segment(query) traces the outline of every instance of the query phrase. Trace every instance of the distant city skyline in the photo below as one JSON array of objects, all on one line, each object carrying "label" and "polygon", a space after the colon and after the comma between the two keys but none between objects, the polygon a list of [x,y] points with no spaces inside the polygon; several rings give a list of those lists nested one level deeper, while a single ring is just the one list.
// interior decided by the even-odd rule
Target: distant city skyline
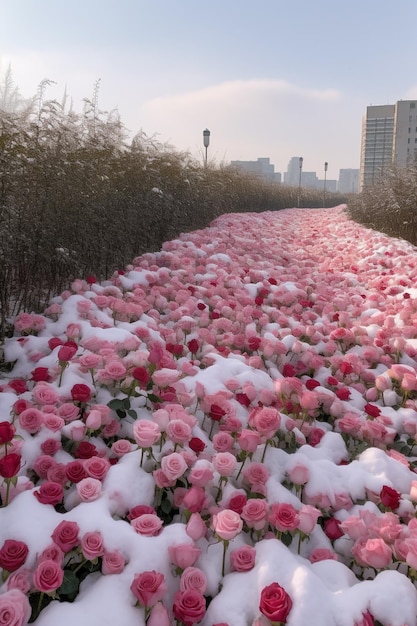
[{"label": "distant city skyline", "polygon": [[116,5],[108,0],[74,0],[71,4],[47,0],[1,0],[0,43],[0,70],[3,76],[10,63],[15,81],[23,96],[33,96],[43,78],[56,81],[46,89],[46,97],[61,99],[65,90],[73,100],[75,110],[81,112],[84,98],[91,98],[95,83],[100,80],[99,107],[107,111],[117,108],[124,124],[132,135],[140,131],[181,151],[187,151],[202,161],[204,157],[202,133],[206,127],[211,131],[208,158],[217,164],[269,156],[278,171],[284,171],[290,158],[298,154],[303,155],[305,171],[321,172],[327,160],[329,179],[336,179],[341,168],[358,168],[360,164],[361,121],[367,106],[417,98],[417,76],[415,72],[417,4],[414,0],[397,0],[395,8],[373,0],[357,6],[325,0],[292,2],[276,0],[212,0],[209,4],[186,0],[120,0]]}]

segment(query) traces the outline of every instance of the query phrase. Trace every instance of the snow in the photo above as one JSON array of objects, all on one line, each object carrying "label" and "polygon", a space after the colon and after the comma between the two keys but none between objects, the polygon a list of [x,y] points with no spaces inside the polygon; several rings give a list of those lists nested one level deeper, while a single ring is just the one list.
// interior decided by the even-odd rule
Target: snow
[{"label": "snow", "polygon": [[[209,419],[210,406],[221,406],[225,416],[238,419],[236,428],[253,429],[250,416],[259,406],[276,407],[280,415],[279,441],[259,444],[251,459],[269,470],[263,493],[254,494],[268,503],[291,503],[298,511],[305,503],[320,509],[320,520],[366,515],[382,520],[386,510],[381,505],[380,493],[384,486],[397,491],[401,500],[394,512],[404,541],[416,538],[415,503],[410,494],[416,478],[414,440],[417,429],[417,382],[407,395],[395,368],[404,364],[415,381],[417,371],[416,340],[411,330],[417,321],[417,290],[398,284],[397,274],[412,284],[417,275],[417,250],[409,244],[363,228],[348,219],[342,206],[324,210],[290,209],[274,213],[220,216],[206,231],[186,234],[164,245],[163,251],[137,258],[124,274],[118,273],[100,285],[78,281],[69,292],[53,298],[59,313],[44,313],[42,330],[18,331],[5,342],[5,356],[14,366],[0,378],[0,409],[2,420],[14,422],[16,447],[22,458],[16,494],[11,486],[11,499],[0,507],[0,548],[8,538],[25,542],[30,550],[23,568],[35,569],[39,555],[51,544],[53,531],[62,520],[77,521],[81,533],[100,531],[107,551],[119,550],[127,562],[122,572],[103,576],[98,570],[85,577],[74,602],[51,601],[33,622],[38,626],[145,625],[145,612],[129,589],[135,574],[153,569],[164,574],[167,590],[163,600],[173,624],[172,604],[180,579],[167,551],[171,545],[194,544],[202,551],[195,565],[206,575],[208,607],[201,626],[224,622],[230,626],[250,626],[260,615],[260,595],[264,587],[277,581],[293,599],[287,625],[358,626],[367,610],[384,626],[417,626],[417,595],[413,575],[405,560],[396,554],[385,568],[363,568],[352,557],[353,539],[328,537],[321,522],[300,543],[297,531],[292,530],[288,546],[270,529],[258,537],[246,527],[229,543],[222,577],[223,545],[213,531],[212,516],[227,505],[232,495],[250,493],[244,477],[248,459],[224,480],[222,497],[215,498],[221,474],[214,470],[203,507],[208,532],[194,541],[187,531],[187,514],[180,508],[157,536],[140,535],[126,515],[137,505],[158,506],[153,471],[160,466],[161,458],[175,450],[171,441],[152,445],[153,459],[138,447],[132,434],[135,418],[151,420],[158,408],[173,412],[170,419],[187,421],[184,413],[198,420],[190,431],[208,444],[199,457],[185,441],[176,446],[190,466],[168,495],[171,499],[175,488],[190,487],[185,477],[191,469],[213,468],[214,440],[220,424]],[[104,437],[102,430],[84,433],[84,440],[96,444],[99,454],[114,462],[99,481],[100,493],[93,501],[82,501],[75,484],[65,480],[63,507],[40,503],[33,493],[48,479],[37,476],[32,467],[51,438],[64,446],[52,455],[58,465],[75,460],[70,434],[76,426],[83,428],[87,413],[111,401],[129,397],[128,412],[122,418],[112,410],[103,418],[102,429],[110,419],[121,422],[120,434]],[[88,385],[92,395],[76,418],[55,433],[44,424],[35,434],[24,429],[13,406],[22,399],[45,414],[58,415],[62,404],[79,404],[71,396],[74,384]],[[169,380],[175,395],[164,400],[165,384],[142,388],[132,376],[133,368],[143,366]],[[255,567],[245,572],[230,571],[229,553],[244,544],[255,546]],[[50,385],[58,394],[58,401],[48,406],[35,401],[34,392],[46,383],[31,380],[34,369],[48,368]],[[57,347],[48,346],[51,337],[74,341],[78,350],[61,373]],[[298,466],[306,467],[309,480],[301,487],[288,482],[288,473]],[[358,419],[362,439],[340,430],[341,418]],[[324,416],[314,406],[300,413],[297,405],[303,394],[307,403],[318,393]],[[111,446],[119,439],[130,439],[133,449],[117,458]],[[277,384],[297,380],[292,396],[283,401]],[[311,563],[309,557],[316,548],[331,551],[336,557]],[[81,366],[80,357],[99,354],[101,363],[90,370]],[[383,374],[393,387],[378,395],[374,379]],[[168,344],[183,345],[182,357],[176,359],[167,349]],[[367,419],[365,407],[369,403],[380,409],[380,416]],[[111,378],[111,367],[122,364],[128,373]],[[139,319],[129,312],[130,302],[143,306]],[[335,390],[347,387],[350,397],[340,401]],[[367,440],[366,427],[386,428]],[[99,301],[98,296],[114,297],[119,307]],[[195,338],[200,348],[192,354],[186,345]],[[25,381],[25,391],[13,389],[11,381]],[[159,310],[156,298],[169,302],[168,310]],[[8,594],[7,579],[0,588],[0,600]],[[261,345],[251,350],[249,338],[258,337]],[[345,329],[352,331],[352,343],[344,343]],[[163,357],[153,355],[155,343],[162,347]],[[320,441],[310,439],[316,428],[322,431]],[[312,379],[318,382],[312,392],[306,384]],[[282,355],[273,347],[278,340],[283,347]],[[339,339],[328,339],[331,332],[341,333]],[[233,453],[243,452],[234,439]],[[240,392],[249,404],[237,401]],[[2,445],[0,457],[10,452]],[[390,322],[394,315],[403,325]],[[390,296],[390,286],[400,289]],[[233,249],[226,248],[233,237]]]}]

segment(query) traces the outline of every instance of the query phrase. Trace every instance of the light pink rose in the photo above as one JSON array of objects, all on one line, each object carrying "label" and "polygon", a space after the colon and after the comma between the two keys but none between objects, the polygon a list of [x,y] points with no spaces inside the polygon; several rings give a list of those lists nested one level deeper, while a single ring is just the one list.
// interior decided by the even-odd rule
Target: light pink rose
[{"label": "light pink rose", "polygon": [[307,504],[302,506],[298,513],[299,520],[298,524],[297,529],[304,533],[308,534],[312,532],[316,525],[318,518],[323,514],[320,510],[310,505]]},{"label": "light pink rose", "polygon": [[48,383],[42,381],[37,383],[32,392],[33,399],[37,404],[46,405],[53,405],[57,403],[59,399],[59,396],[55,389]]},{"label": "light pink rose", "polygon": [[197,512],[201,512],[205,505],[206,499],[206,494],[203,488],[193,485],[186,493],[183,498],[182,502],[182,506],[186,509],[192,513]]},{"label": "light pink rose", "polygon": [[[7,590],[16,589],[21,591],[22,593],[27,594],[30,590],[32,586],[32,571],[28,569],[19,569],[19,570],[9,575],[7,579]],[[2,623],[0,617],[0,624]]]},{"label": "light pink rose", "polygon": [[168,547],[168,552],[171,562],[184,571],[188,567],[193,566],[199,557],[201,553],[201,549],[193,544],[189,543],[181,544],[172,545]]},{"label": "light pink rose", "polygon": [[188,467],[186,462],[182,456],[178,453],[174,452],[164,457],[161,460],[161,468],[170,481],[175,481],[184,474]]},{"label": "light pink rose", "polygon": [[163,368],[158,370],[153,373],[152,378],[154,384],[160,387],[165,387],[170,386],[177,382],[181,374],[178,370],[174,369]]},{"label": "light pink rose", "polygon": [[248,418],[248,425],[259,433],[264,440],[270,439],[274,437],[280,426],[281,422],[281,418],[279,412],[275,409],[271,407],[266,407],[260,408],[258,407],[253,409]]},{"label": "light pink rose", "polygon": [[236,456],[229,452],[219,452],[213,455],[212,460],[213,466],[218,473],[223,477],[230,477],[233,473],[236,467],[237,463]]},{"label": "light pink rose", "polygon": [[212,441],[214,449],[218,452],[231,452],[234,446],[234,439],[230,433],[221,431],[214,435]]},{"label": "light pink rose", "polygon": [[58,432],[62,429],[65,424],[65,422],[63,418],[59,416],[52,413],[44,413],[44,426],[53,432]]},{"label": "light pink rose", "polygon": [[242,429],[238,435],[237,442],[241,449],[249,453],[255,452],[258,446],[261,442],[261,436],[257,431],[248,429]]},{"label": "light pink rose", "polygon": [[117,574],[121,573],[124,569],[125,565],[125,558],[119,550],[116,549],[110,552],[106,551],[105,552],[102,559],[102,568],[101,570],[103,575],[108,575]]},{"label": "light pink rose", "polygon": [[38,556],[38,564],[42,561],[49,560],[55,561],[57,563],[61,566],[63,562],[64,553],[59,546],[54,543],[52,543],[43,550]]},{"label": "light pink rose", "polygon": [[195,541],[205,536],[207,531],[207,527],[199,512],[196,512],[191,514],[186,526],[186,531],[187,535]]},{"label": "light pink rose", "polygon": [[131,525],[137,533],[146,536],[151,537],[159,535],[162,528],[163,524],[162,520],[156,515],[152,514],[144,514],[136,518],[131,521]]},{"label": "light pink rose", "polygon": [[190,426],[180,419],[175,419],[177,420],[172,420],[168,423],[166,428],[166,432],[170,440],[175,444],[180,444],[182,445],[186,443],[190,440],[192,431]]},{"label": "light pink rose", "polygon": [[39,562],[33,574],[33,583],[35,588],[40,592],[49,593],[59,588],[63,582],[64,572],[60,564],[52,560],[46,560]]},{"label": "light pink rose", "polygon": [[0,594],[0,623],[3,626],[25,626],[30,618],[32,609],[27,597],[20,589],[14,588]]},{"label": "light pink rose", "polygon": [[212,467],[205,462],[197,461],[193,468],[191,470],[188,476],[188,481],[193,485],[201,487],[205,487],[207,485],[212,481],[214,476]]},{"label": "light pink rose", "polygon": [[248,545],[244,545],[231,551],[229,556],[231,569],[233,571],[241,572],[250,571],[255,566],[256,551],[253,547]]},{"label": "light pink rose", "polygon": [[72,403],[64,403],[59,407],[58,411],[58,415],[64,419],[66,423],[72,422],[78,418],[80,414],[80,410],[77,406]]},{"label": "light pink rose", "polygon": [[201,621],[206,612],[206,601],[203,595],[194,589],[188,589],[184,592],[180,591],[176,592],[174,596],[173,609],[174,616],[178,621],[182,622],[188,626],[195,624]]},{"label": "light pink rose", "polygon": [[85,533],[82,537],[80,542],[81,550],[85,558],[89,560],[94,560],[95,558],[103,556],[105,553],[103,538],[99,531],[91,531]]},{"label": "light pink rose", "polygon": [[43,424],[44,420],[43,413],[39,410],[35,408],[31,407],[26,409],[19,414],[18,419],[20,427],[27,432],[31,434],[34,434],[38,432]]},{"label": "light pink rose", "polygon": [[76,485],[76,489],[79,496],[82,502],[91,502],[97,500],[100,496],[102,492],[102,484],[100,480],[91,477],[87,477],[79,481]]},{"label": "light pink rose", "polygon": [[331,550],[326,548],[315,548],[310,554],[308,558],[311,563],[314,563],[325,560],[338,560],[337,554]]},{"label": "light pink rose", "polygon": [[293,483],[297,485],[304,485],[309,481],[310,477],[310,472],[309,467],[301,463],[295,463],[291,468],[287,468],[287,473],[289,480]]},{"label": "light pink rose", "polygon": [[221,540],[228,541],[237,536],[242,530],[243,526],[243,522],[240,516],[235,512],[229,509],[224,509],[213,515],[212,522],[213,529]]},{"label": "light pink rose", "polygon": [[392,549],[380,538],[367,538],[363,537],[354,544],[351,549],[352,554],[361,566],[369,566],[378,569],[387,567],[392,562]]},{"label": "light pink rose", "polygon": [[113,443],[111,447],[111,451],[119,458],[132,451],[133,447],[133,445],[129,440],[125,439],[119,439]]},{"label": "light pink rose", "polygon": [[341,522],[340,527],[347,536],[355,541],[363,537],[368,537],[368,526],[364,520],[354,515],[347,518]]},{"label": "light pink rose", "polygon": [[157,602],[152,608],[147,621],[147,626],[171,626],[171,621],[167,610],[162,602]]},{"label": "light pink rose", "polygon": [[127,371],[124,365],[120,362],[116,360],[113,360],[105,365],[104,371],[107,376],[111,379],[115,380],[119,380],[125,377]]},{"label": "light pink rose", "polygon": [[155,422],[145,419],[140,420],[136,420],[133,425],[133,436],[137,444],[142,448],[149,448],[153,446],[159,439],[161,434],[159,427]]},{"label": "light pink rose", "polygon": [[200,569],[196,567],[190,566],[185,568],[181,575],[180,584],[180,590],[184,591],[187,589],[194,589],[204,595],[207,587],[207,579],[205,573]]},{"label": "light pink rose", "polygon": [[270,474],[268,469],[262,464],[253,462],[248,465],[243,471],[243,475],[245,480],[250,484],[261,483],[265,484],[268,479]]},{"label": "light pink rose", "polygon": [[93,409],[88,414],[85,420],[85,423],[87,427],[87,429],[92,430],[98,430],[102,425],[102,416],[100,412],[100,411]]}]

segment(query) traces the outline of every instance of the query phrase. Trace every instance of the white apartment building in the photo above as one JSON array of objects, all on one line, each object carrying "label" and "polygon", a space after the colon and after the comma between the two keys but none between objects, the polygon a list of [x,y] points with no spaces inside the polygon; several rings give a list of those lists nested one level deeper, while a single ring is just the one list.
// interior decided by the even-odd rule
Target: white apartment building
[{"label": "white apartment building", "polygon": [[374,184],[387,166],[394,165],[404,167],[413,163],[417,156],[417,101],[411,100],[402,100],[393,105],[387,105],[369,106],[362,121],[361,155],[359,181],[359,190],[362,191],[366,187]]},{"label": "white apartment building", "polygon": [[339,169],[339,178],[338,182],[337,191],[341,193],[357,193],[359,184],[359,169],[349,168],[344,169]]},{"label": "white apartment building", "polygon": [[265,179],[280,183],[281,181],[281,175],[279,172],[275,172],[275,166],[269,162],[271,158],[261,157],[254,161],[241,161],[239,160],[231,161],[231,166],[257,175]]}]

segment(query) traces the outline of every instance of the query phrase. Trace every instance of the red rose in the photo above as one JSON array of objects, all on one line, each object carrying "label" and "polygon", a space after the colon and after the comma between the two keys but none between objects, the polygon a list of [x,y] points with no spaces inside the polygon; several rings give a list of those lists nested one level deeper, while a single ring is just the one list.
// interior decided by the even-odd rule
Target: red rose
[{"label": "red rose", "polygon": [[4,478],[11,478],[17,475],[20,469],[21,463],[21,456],[15,453],[11,453],[6,455],[0,459],[0,475]]},{"label": "red rose", "polygon": [[44,381],[49,382],[50,379],[49,372],[48,368],[44,367],[36,367],[31,373],[31,378],[33,381],[38,382]]},{"label": "red rose", "polygon": [[206,602],[204,596],[199,592],[193,589],[186,589],[188,590],[176,592],[174,596],[173,610],[174,616],[177,620],[182,622],[186,626],[192,626],[202,620],[206,612]]},{"label": "red rose", "polygon": [[58,353],[58,360],[61,362],[66,362],[70,361],[77,351],[77,349],[72,346],[63,345],[59,350]]},{"label": "red rose", "polygon": [[191,339],[187,344],[187,346],[190,352],[193,354],[197,353],[199,346],[198,341],[195,339]]},{"label": "red rose", "polygon": [[27,389],[26,385],[26,381],[21,379],[16,379],[14,380],[13,380],[8,383],[8,387],[12,389],[18,394],[24,393]]},{"label": "red rose", "polygon": [[236,399],[242,406],[249,407],[251,403],[251,401],[248,396],[244,393],[236,393]]},{"label": "red rose", "polygon": [[133,378],[139,382],[144,388],[149,383],[150,379],[150,377],[149,373],[147,369],[143,367],[137,367],[133,369],[132,374]]},{"label": "red rose", "polygon": [[83,403],[87,402],[91,399],[92,395],[90,388],[86,385],[82,383],[78,383],[73,386],[71,390],[71,395],[73,400],[76,401],[83,402]]},{"label": "red rose", "polygon": [[392,510],[397,509],[399,505],[401,497],[400,493],[394,489],[388,486],[384,485],[381,490],[380,495],[381,503],[386,507]]},{"label": "red rose", "polygon": [[15,429],[13,425],[7,421],[2,421],[4,422],[0,422],[0,445],[3,444],[10,443],[13,438],[15,433]]},{"label": "red rose", "polygon": [[48,347],[52,350],[58,346],[62,346],[63,344],[63,340],[57,337],[53,337],[48,340]]},{"label": "red rose", "polygon": [[81,441],[78,446],[75,452],[75,457],[79,459],[87,459],[92,457],[98,455],[97,449],[94,445],[87,441]]},{"label": "red rose", "polygon": [[336,395],[340,400],[345,401],[349,399],[350,395],[350,390],[347,388],[349,387],[344,387],[337,389],[335,392]]},{"label": "red rose", "polygon": [[183,353],[184,348],[183,345],[179,344],[167,343],[166,346],[166,350],[175,356],[181,356]]},{"label": "red rose", "polygon": [[306,388],[311,391],[317,387],[320,386],[320,382],[318,380],[314,379],[311,378],[306,381]]},{"label": "red rose", "polygon": [[189,446],[191,450],[197,453],[201,452],[205,449],[206,445],[202,440],[197,437],[192,437],[189,442]]},{"label": "red rose", "polygon": [[333,517],[328,519],[324,523],[324,531],[328,538],[333,541],[341,537],[344,533],[340,527],[341,522]]},{"label": "red rose", "polygon": [[287,618],[292,608],[292,600],[286,591],[277,583],[275,582],[264,588],[261,593],[260,604],[259,608],[262,614],[273,623],[276,622],[286,623]]},{"label": "red rose", "polygon": [[4,543],[0,550],[0,567],[8,572],[13,572],[20,568],[24,563],[29,552],[29,549],[26,543],[8,538]]},{"label": "red rose", "polygon": [[248,340],[248,346],[250,350],[257,351],[261,344],[261,338],[257,337],[250,337]]},{"label": "red rose", "polygon": [[378,406],[367,403],[364,408],[364,409],[368,416],[375,418],[377,417],[381,414],[381,410]]},{"label": "red rose", "polygon": [[220,421],[223,416],[226,415],[226,411],[225,411],[218,405],[214,404],[210,406],[209,417],[214,421]]},{"label": "red rose", "polygon": [[319,444],[321,440],[325,433],[321,428],[312,428],[308,436],[308,443],[313,447],[314,447]]},{"label": "red rose", "polygon": [[65,473],[68,480],[74,483],[77,483],[88,476],[81,461],[75,460],[76,461],[71,461],[65,465]]},{"label": "red rose", "polygon": [[284,377],[294,377],[296,372],[294,366],[289,363],[285,363],[283,367],[283,371],[282,372]]},{"label": "red rose", "polygon": [[38,491],[33,492],[36,497],[40,503],[45,504],[50,504],[54,505],[58,504],[62,501],[64,493],[62,485],[51,481],[46,482],[42,483]]}]

